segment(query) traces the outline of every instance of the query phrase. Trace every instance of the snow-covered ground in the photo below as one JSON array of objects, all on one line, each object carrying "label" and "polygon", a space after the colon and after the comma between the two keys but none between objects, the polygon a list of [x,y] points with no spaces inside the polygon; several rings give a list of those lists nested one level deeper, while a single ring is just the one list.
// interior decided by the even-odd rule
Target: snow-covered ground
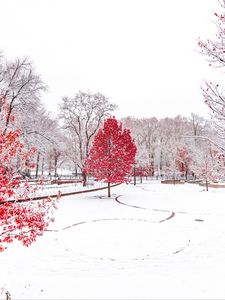
[{"label": "snow-covered ground", "polygon": [[[225,299],[225,189],[212,189],[208,192],[203,191],[203,187],[192,184],[176,185],[164,185],[154,181],[136,185],[121,185],[112,189],[113,196],[108,200],[106,190],[96,192],[65,197],[60,200],[55,216],[56,220],[45,234],[33,244],[27,248],[17,243],[10,245],[6,251],[0,254],[0,286],[11,293],[12,299],[192,299]],[[6,299],[3,293],[0,298]]]}]

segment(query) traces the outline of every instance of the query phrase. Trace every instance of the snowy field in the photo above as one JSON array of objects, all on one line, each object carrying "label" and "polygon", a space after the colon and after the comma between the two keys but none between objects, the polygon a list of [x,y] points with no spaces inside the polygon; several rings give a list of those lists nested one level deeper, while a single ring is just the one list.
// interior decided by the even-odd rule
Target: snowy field
[{"label": "snowy field", "polygon": [[[155,181],[151,181],[136,185],[121,185],[112,189],[113,196],[108,200],[106,190],[85,194],[63,197],[60,201],[55,215],[56,219],[47,232],[32,245],[27,248],[17,243],[10,245],[6,251],[0,254],[0,287],[10,292],[13,299],[208,299],[225,299],[225,189],[211,189],[208,193],[197,185],[190,184],[178,185],[163,185]],[[1,294],[0,298],[5,300],[5,295]]]}]

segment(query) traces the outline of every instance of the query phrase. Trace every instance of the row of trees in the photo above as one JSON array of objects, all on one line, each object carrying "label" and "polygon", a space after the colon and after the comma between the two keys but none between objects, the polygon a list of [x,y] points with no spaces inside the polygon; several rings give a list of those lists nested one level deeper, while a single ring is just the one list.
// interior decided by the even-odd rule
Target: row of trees
[{"label": "row of trees", "polygon": [[[193,113],[190,118],[178,116],[175,118],[166,118],[159,120],[155,118],[144,118],[140,119],[132,117],[127,117],[121,120],[124,127],[129,129],[135,141],[137,149],[137,154],[135,164],[135,173],[141,175],[176,176],[178,173],[184,176],[193,175],[204,176],[204,169],[209,167],[209,163],[215,165],[216,157],[221,153],[216,145],[215,134],[216,130],[213,123],[200,117]],[[67,145],[66,149],[67,160],[74,164],[74,168],[78,167],[83,172],[84,185],[86,182],[86,161],[89,156],[94,137],[101,126],[104,119],[116,109],[115,105],[109,103],[103,95],[97,94],[84,93],[80,92],[73,98],[64,98],[60,108],[61,109],[60,118],[62,121],[62,128],[67,141]],[[214,144],[209,140],[214,138]],[[99,96],[102,101],[99,103]]]},{"label": "row of trees", "polygon": [[173,178],[177,176],[190,177],[206,178],[206,168],[207,170],[207,176],[211,179],[215,179],[223,176],[223,169],[221,166],[221,161],[223,154],[217,144],[220,140],[215,138],[216,132],[213,122],[204,119],[193,113],[190,118],[186,118],[178,116],[175,118],[167,118],[159,120],[155,118],[144,119],[126,118],[122,121],[126,126],[130,128],[138,149],[136,160],[136,175],[144,176],[148,175],[165,177],[166,176]]},{"label": "row of trees", "polygon": [[[41,101],[41,94],[46,91],[47,87],[36,73],[32,64],[28,59],[17,59],[13,61],[8,61],[1,57],[0,72],[0,93],[7,98],[9,106],[9,112],[3,126],[5,132],[12,128],[20,128],[22,140],[28,150],[32,147],[38,149],[33,159],[36,167],[32,174],[37,177],[44,175],[57,176],[59,167],[71,170],[74,174],[82,173],[84,186],[86,182],[86,160],[90,152],[94,137],[106,118],[114,113],[117,107],[113,104],[101,93],[79,92],[73,97],[63,97],[60,106],[60,112],[58,118],[54,119],[46,111]],[[186,176],[193,174],[200,176],[204,169],[209,168],[209,164],[215,165],[216,156],[220,155],[219,148],[214,145],[219,142],[215,138],[215,133],[219,129],[212,123],[193,113],[189,118],[178,116],[174,118],[166,118],[159,120],[155,118],[141,118],[127,117],[121,120],[125,128],[129,128],[135,141],[137,152],[135,171],[138,175],[174,176],[179,172]],[[24,175],[31,175],[28,167]],[[11,119],[11,115],[15,115],[15,123]],[[208,99],[212,97],[206,95],[204,89],[204,96]],[[213,138],[214,144],[208,141]]]}]

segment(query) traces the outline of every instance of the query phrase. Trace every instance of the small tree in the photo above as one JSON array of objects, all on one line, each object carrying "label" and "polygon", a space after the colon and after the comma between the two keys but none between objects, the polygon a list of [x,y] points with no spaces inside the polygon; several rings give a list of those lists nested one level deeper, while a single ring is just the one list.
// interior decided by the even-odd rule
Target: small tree
[{"label": "small tree", "polygon": [[187,179],[187,177],[191,160],[191,158],[186,148],[185,147],[181,147],[179,148],[178,148],[176,160],[176,166],[179,171],[181,175],[181,176],[185,176],[186,181]]},{"label": "small tree", "polygon": [[[224,177],[224,157],[223,153],[221,153],[217,147],[210,142],[210,140],[204,140],[201,144],[201,148],[199,152],[194,154],[192,164],[192,169],[198,178],[202,179],[205,183],[206,189],[206,191],[208,191],[210,182],[216,182],[222,178]],[[200,145],[200,140],[199,143]]]},{"label": "small tree", "polygon": [[90,154],[86,161],[87,168],[86,169],[87,173],[91,174],[98,180],[102,180],[108,183],[108,197],[112,196],[111,195],[110,190],[110,184],[114,183],[118,183],[127,182],[128,180],[127,176],[131,173],[132,167],[135,162],[136,148],[135,144],[128,129],[122,129],[122,123],[118,124],[118,121],[113,117],[108,117],[104,122],[103,128],[99,130],[94,139],[93,145],[90,151]]},{"label": "small tree", "polygon": [[[34,194],[37,188],[33,188],[29,185],[28,181],[22,182],[18,175],[22,173],[25,168],[32,167],[31,159],[35,149],[33,148],[28,151],[24,150],[24,146],[20,141],[20,130],[9,130],[6,133],[4,129],[5,120],[8,119],[8,114],[10,113],[10,109],[5,100],[5,98],[3,98],[0,118],[0,252],[6,248],[5,244],[12,242],[15,238],[27,246],[36,240],[37,236],[41,236],[48,225],[48,224],[54,220],[51,215],[55,206],[55,200],[48,198],[42,201],[31,201],[30,199]],[[25,202],[20,202],[19,199],[28,200]]]},{"label": "small tree", "polygon": [[60,116],[63,121],[63,127],[71,137],[74,144],[74,140],[77,144],[77,158],[76,163],[78,167],[82,170],[83,184],[85,187],[86,183],[86,171],[85,163],[86,159],[89,155],[90,150],[94,136],[102,124],[103,120],[110,115],[110,113],[116,109],[116,105],[110,103],[108,99],[100,93],[81,92],[76,94],[74,98],[63,97],[60,107]]}]

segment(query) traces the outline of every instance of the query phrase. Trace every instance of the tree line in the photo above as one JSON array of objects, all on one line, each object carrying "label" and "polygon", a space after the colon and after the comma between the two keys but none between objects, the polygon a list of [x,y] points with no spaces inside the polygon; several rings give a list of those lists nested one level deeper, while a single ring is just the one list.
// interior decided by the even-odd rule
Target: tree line
[{"label": "tree line", "polygon": [[[103,124],[104,120],[116,112],[117,106],[109,101],[107,97],[100,93],[95,93],[79,91],[74,97],[62,97],[59,107],[59,115],[54,118],[47,112],[41,100],[42,94],[47,91],[47,87],[36,73],[32,62],[27,58],[22,59],[18,58],[13,61],[7,61],[2,54],[0,64],[0,94],[7,99],[9,106],[7,117],[3,124],[5,133],[12,128],[20,128],[22,141],[28,150],[33,147],[37,149],[33,163],[35,163],[35,170],[32,175],[37,178],[44,175],[52,177],[58,177],[58,168],[70,170],[74,175],[82,174],[84,185],[86,184],[85,164],[90,152],[94,137]],[[174,118],[166,118],[158,119],[154,117],[146,118],[136,118],[132,116],[125,117],[120,120],[125,128],[129,128],[137,148],[137,152],[135,164],[135,171],[137,175],[168,176],[175,176],[180,173],[185,176],[193,174],[202,177],[207,166],[211,173],[216,173],[212,166],[221,154],[218,148],[208,140],[214,139],[218,131],[214,122],[194,114],[189,117],[178,116]],[[31,172],[28,167],[24,175],[29,177]],[[199,139],[200,135],[209,139]],[[15,121],[10,120],[13,114]]]}]

